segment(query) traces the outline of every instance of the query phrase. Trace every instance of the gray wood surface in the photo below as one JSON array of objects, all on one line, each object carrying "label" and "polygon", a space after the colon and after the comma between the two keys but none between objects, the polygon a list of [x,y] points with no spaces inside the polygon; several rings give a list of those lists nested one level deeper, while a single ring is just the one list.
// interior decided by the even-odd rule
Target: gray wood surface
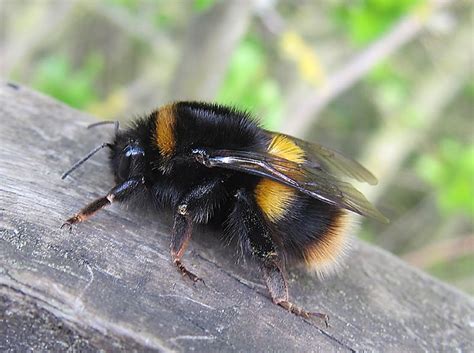
[{"label": "gray wood surface", "polygon": [[256,269],[250,264],[236,263],[232,248],[223,246],[218,233],[203,226],[196,232],[185,260],[191,270],[206,280],[206,286],[183,280],[170,262],[168,252],[171,222],[169,215],[113,205],[70,232],[59,229],[62,221],[91,200],[104,194],[113,184],[105,152],[97,156],[64,181],[60,179],[61,173],[98,143],[108,140],[112,133],[111,125],[86,131],[85,126],[94,119],[22,87],[15,88],[0,81],[0,351],[96,351],[101,348],[106,351],[223,352],[435,352],[473,352],[474,303],[472,298],[408,266],[387,252],[357,241],[342,274],[323,282],[297,269],[292,270],[289,277],[291,298],[309,310],[322,311],[330,315],[330,327],[295,316],[272,304]]}]

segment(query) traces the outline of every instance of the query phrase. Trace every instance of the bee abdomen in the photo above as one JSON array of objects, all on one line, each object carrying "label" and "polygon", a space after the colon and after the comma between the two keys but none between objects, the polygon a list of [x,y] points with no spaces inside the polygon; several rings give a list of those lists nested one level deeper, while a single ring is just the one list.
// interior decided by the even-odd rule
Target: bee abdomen
[{"label": "bee abdomen", "polygon": [[303,246],[302,250],[302,254],[304,265],[309,271],[314,272],[320,277],[324,277],[338,271],[341,266],[342,262],[350,247],[351,240],[350,227],[352,223],[351,215],[344,210],[340,210],[339,214],[335,215],[325,229],[314,235],[314,239]]},{"label": "bee abdomen", "polygon": [[[272,222],[277,222],[284,218],[287,210],[291,207],[299,193],[295,189],[278,182],[266,178],[262,178],[257,185],[254,192],[257,204],[267,218]],[[273,155],[293,162],[300,163],[305,162],[305,152],[287,137],[279,134],[275,134],[268,144],[267,151]]]},{"label": "bee abdomen", "polygon": [[285,210],[284,217],[274,223],[274,236],[281,247],[283,252],[290,263],[302,264],[305,268],[321,277],[329,275],[338,270],[342,264],[342,260],[349,249],[351,241],[350,227],[352,223],[353,216],[344,210],[298,193],[290,207]]}]

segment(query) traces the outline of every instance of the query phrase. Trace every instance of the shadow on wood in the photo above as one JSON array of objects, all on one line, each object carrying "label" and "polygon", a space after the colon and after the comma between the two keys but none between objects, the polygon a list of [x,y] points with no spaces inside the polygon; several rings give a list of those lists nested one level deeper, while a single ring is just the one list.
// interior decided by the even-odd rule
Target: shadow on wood
[{"label": "shadow on wood", "polygon": [[65,350],[69,348],[83,351],[108,350],[143,351],[251,352],[268,351],[289,352],[390,351],[394,352],[443,351],[473,351],[474,302],[471,298],[408,266],[382,250],[357,242],[340,276],[322,282],[298,270],[290,271],[290,298],[310,310],[325,312],[330,315],[330,327],[291,315],[272,303],[256,269],[250,264],[236,264],[231,248],[223,247],[217,232],[201,227],[185,258],[191,270],[206,280],[206,286],[183,280],[169,260],[170,216],[113,205],[100,213],[90,221],[78,226],[70,233],[59,228],[63,220],[91,200],[106,192],[113,185],[105,153],[96,156],[65,181],[60,180],[60,174],[92,147],[111,138],[113,128],[84,129],[93,119],[22,87],[17,88],[0,83],[0,209],[0,312],[2,323],[0,329],[0,350]]}]

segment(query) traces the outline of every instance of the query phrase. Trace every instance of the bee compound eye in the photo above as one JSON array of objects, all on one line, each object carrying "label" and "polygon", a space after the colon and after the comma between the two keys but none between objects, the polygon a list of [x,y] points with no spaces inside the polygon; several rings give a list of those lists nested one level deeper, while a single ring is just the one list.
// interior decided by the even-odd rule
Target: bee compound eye
[{"label": "bee compound eye", "polygon": [[124,149],[124,153],[127,157],[136,156],[144,156],[145,154],[144,150],[143,149],[137,142],[134,142],[130,144]]}]

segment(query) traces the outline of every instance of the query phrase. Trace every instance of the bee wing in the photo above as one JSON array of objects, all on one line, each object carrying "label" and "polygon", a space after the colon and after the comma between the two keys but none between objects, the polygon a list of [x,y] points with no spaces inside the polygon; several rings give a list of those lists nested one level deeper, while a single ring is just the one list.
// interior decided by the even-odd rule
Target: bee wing
[{"label": "bee wing", "polygon": [[329,173],[336,176],[345,176],[361,182],[365,182],[371,185],[376,185],[378,181],[375,176],[358,162],[345,156],[338,152],[316,143],[311,143],[288,135],[276,133],[268,131],[271,136],[282,135],[294,142],[300,148],[305,151],[305,156],[308,160],[310,165],[314,167],[318,166]]},{"label": "bee wing", "polygon": [[361,192],[357,190],[350,184],[340,180],[318,167],[297,163],[277,157],[271,154],[263,152],[246,151],[224,150],[212,150],[207,149],[200,150],[203,155],[201,160],[196,159],[208,167],[217,167],[235,170],[271,179],[292,187],[303,193],[327,203],[352,211],[361,215],[373,218],[383,222],[388,222],[387,218],[374,208]]}]

